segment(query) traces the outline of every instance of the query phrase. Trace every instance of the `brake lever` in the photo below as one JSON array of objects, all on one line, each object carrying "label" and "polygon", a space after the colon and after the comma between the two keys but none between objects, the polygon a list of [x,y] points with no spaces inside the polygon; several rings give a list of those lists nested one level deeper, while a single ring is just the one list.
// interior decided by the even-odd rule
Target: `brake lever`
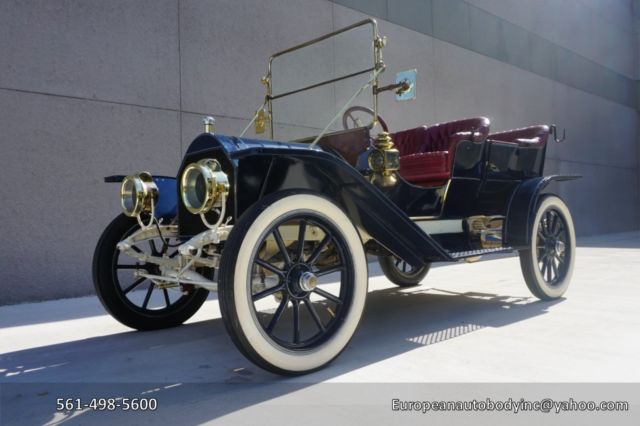
[{"label": "brake lever", "polygon": [[556,143],[560,143],[564,141],[566,138],[566,129],[563,129],[563,133],[561,138],[558,138],[557,135],[557,128],[555,124],[551,124],[553,125],[550,125],[550,132],[554,139]]}]

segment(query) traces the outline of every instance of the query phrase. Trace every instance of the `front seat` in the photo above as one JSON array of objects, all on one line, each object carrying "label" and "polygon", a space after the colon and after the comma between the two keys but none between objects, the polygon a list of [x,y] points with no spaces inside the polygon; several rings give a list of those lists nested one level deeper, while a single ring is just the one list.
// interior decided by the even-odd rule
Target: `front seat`
[{"label": "front seat", "polygon": [[463,140],[472,140],[476,142],[483,142],[487,138],[490,128],[490,119],[483,117],[478,117],[437,124],[428,127],[424,126],[398,132],[392,134],[392,138],[400,154],[400,175],[407,181],[415,185],[426,187],[442,186],[451,176],[455,152],[458,143]]}]

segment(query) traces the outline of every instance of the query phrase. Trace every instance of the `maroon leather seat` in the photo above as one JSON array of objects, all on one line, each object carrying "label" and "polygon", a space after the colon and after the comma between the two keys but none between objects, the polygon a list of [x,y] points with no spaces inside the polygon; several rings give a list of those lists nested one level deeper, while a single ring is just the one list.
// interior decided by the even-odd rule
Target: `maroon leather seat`
[{"label": "maroon leather seat", "polygon": [[550,131],[549,125],[537,125],[524,128],[517,129],[494,133],[489,135],[488,139],[503,142],[516,143],[520,145],[543,145],[547,142]]},{"label": "maroon leather seat", "polygon": [[393,141],[400,153],[400,174],[404,179],[413,184],[428,187],[439,186],[443,184],[450,178],[456,146],[462,140],[484,141],[489,134],[490,122],[487,118],[479,117],[438,124],[431,126],[422,126],[392,134]]}]

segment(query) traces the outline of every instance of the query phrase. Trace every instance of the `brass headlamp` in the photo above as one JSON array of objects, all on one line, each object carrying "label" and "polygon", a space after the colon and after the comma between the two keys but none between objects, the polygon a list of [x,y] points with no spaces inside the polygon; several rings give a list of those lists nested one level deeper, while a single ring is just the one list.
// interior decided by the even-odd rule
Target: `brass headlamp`
[{"label": "brass headlamp", "polygon": [[195,163],[189,164],[185,169],[181,178],[181,194],[182,200],[187,210],[193,214],[202,214],[206,213],[215,207],[222,207],[221,197],[228,195],[230,185],[227,175],[223,172],[220,163],[214,159],[203,159]]},{"label": "brass headlamp", "polygon": [[158,189],[152,178],[151,174],[147,172],[142,172],[134,175],[127,176],[123,179],[120,190],[120,194],[121,204],[124,214],[130,217],[136,217],[143,213],[152,213],[153,205],[158,195]]}]

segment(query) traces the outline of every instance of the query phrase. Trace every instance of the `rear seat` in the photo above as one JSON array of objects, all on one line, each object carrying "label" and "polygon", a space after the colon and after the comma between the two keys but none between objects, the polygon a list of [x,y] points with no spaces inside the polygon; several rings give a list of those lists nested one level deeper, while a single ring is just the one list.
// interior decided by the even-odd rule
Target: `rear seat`
[{"label": "rear seat", "polygon": [[400,175],[411,184],[427,187],[441,186],[450,178],[455,150],[458,143],[463,140],[483,141],[487,138],[490,127],[490,121],[484,117],[478,117],[433,125],[428,127],[422,126],[392,134],[393,141],[400,153]]},{"label": "rear seat", "polygon": [[547,143],[550,130],[549,126],[545,125],[538,125],[495,133],[489,135],[488,139],[501,142],[516,143],[520,145],[543,145]]}]

